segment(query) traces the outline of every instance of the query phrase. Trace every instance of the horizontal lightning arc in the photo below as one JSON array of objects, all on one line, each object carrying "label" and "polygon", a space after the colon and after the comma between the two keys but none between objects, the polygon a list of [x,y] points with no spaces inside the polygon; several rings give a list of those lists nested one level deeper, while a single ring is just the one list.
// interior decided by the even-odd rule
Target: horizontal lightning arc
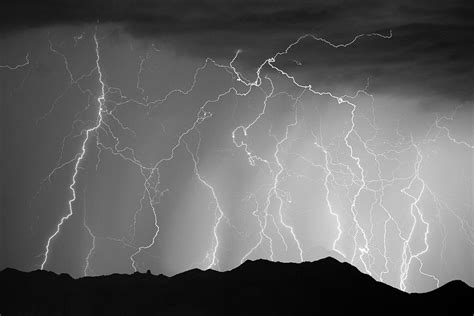
[{"label": "horizontal lightning arc", "polygon": [[16,70],[24,67],[30,64],[29,55],[31,53],[27,53],[25,57],[25,62],[22,64],[18,64],[13,66],[7,65],[0,65],[0,69],[2,68],[10,70]]}]

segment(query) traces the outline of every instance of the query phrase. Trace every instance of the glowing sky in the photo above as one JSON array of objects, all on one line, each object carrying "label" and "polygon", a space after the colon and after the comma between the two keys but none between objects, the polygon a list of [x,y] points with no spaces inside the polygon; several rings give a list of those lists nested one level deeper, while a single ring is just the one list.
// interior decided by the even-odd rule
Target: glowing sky
[{"label": "glowing sky", "polygon": [[[400,1],[398,5],[362,4],[341,1],[331,5],[292,1],[272,3],[265,1],[220,6],[212,1],[190,5],[188,13],[175,13],[175,5],[145,1],[116,3],[104,2],[104,7],[85,3],[81,11],[60,7],[57,15],[35,16],[35,2],[19,1],[3,19],[0,62],[2,137],[2,201],[0,223],[0,266],[29,270],[40,268],[78,276],[145,271],[170,275],[195,267],[231,270],[246,259],[262,258],[281,261],[315,260],[330,255],[349,262],[376,279],[408,291],[427,291],[456,278],[474,286],[473,144],[474,26],[464,17],[473,7],[462,1],[431,7]],[[22,8],[29,8],[24,18],[20,13]],[[69,0],[71,8],[81,4]]]}]

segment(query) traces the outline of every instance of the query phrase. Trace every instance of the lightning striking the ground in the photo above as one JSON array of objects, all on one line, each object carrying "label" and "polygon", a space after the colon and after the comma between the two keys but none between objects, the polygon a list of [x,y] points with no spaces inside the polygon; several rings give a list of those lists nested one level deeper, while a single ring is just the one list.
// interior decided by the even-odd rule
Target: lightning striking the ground
[{"label": "lightning striking the ground", "polygon": [[[66,86],[36,123],[47,121],[70,90],[75,86],[92,101],[77,111],[69,133],[61,140],[59,156],[54,167],[45,178],[33,199],[41,195],[41,188],[51,183],[57,172],[72,164],[73,168],[68,187],[71,196],[67,203],[67,210],[46,240],[41,270],[49,267],[55,243],[68,220],[75,215],[82,184],[79,179],[85,173],[97,173],[103,164],[106,154],[132,167],[141,180],[140,192],[128,223],[128,234],[103,236],[90,216],[84,192],[82,224],[90,242],[82,266],[84,276],[95,274],[94,262],[101,240],[121,244],[128,252],[128,268],[132,271],[143,271],[151,266],[146,263],[164,260],[154,253],[161,247],[163,205],[175,194],[185,196],[186,192],[172,188],[164,174],[167,165],[178,160],[190,162],[193,171],[187,177],[194,179],[203,192],[201,196],[213,218],[205,238],[206,250],[195,259],[196,266],[205,269],[225,269],[249,259],[262,257],[272,260],[303,262],[312,259],[310,240],[322,237],[311,226],[326,227],[325,247],[376,279],[395,285],[406,292],[416,290],[414,278],[422,278],[433,287],[441,286],[439,271],[427,262],[433,251],[435,234],[439,234],[442,241],[440,261],[445,261],[446,243],[449,237],[443,218],[447,217],[462,231],[472,250],[474,246],[474,227],[458,206],[453,207],[426,176],[432,146],[442,142],[471,153],[474,146],[450,129],[461,106],[450,113],[435,113],[428,129],[422,138],[398,127],[389,130],[380,117],[377,96],[369,93],[370,83],[352,95],[339,95],[330,91],[319,91],[279,63],[305,42],[316,42],[337,51],[356,46],[360,40],[391,41],[392,34],[373,33],[356,35],[347,43],[335,44],[328,40],[311,34],[303,35],[259,64],[254,73],[247,75],[235,65],[246,51],[238,49],[228,64],[208,57],[193,71],[189,88],[171,88],[160,97],[154,99],[146,82],[148,74],[154,71],[150,64],[164,53],[153,45],[134,61],[138,69],[134,77],[135,96],[128,97],[126,90],[115,85],[113,76],[106,71],[98,26],[90,39],[94,45],[95,65],[81,76],[74,76],[69,60],[48,35],[49,53],[60,57],[68,78]],[[250,203],[254,207],[241,216],[257,230],[246,232],[222,190],[222,185],[207,167],[205,144],[207,135],[204,131],[219,123],[218,107],[224,112],[229,98],[236,100],[250,100],[249,112],[237,118],[238,105],[233,109],[231,122],[224,131],[226,143],[217,149],[246,160],[241,168],[263,176],[258,185],[248,184],[239,198],[243,205]],[[187,97],[194,104],[182,126],[167,125],[160,121],[160,132],[172,140],[162,146],[170,149],[159,159],[146,157],[141,152],[143,148],[133,147],[128,139],[138,139],[141,135],[119,112],[128,107],[140,109],[147,118],[170,104],[177,104]],[[223,78],[202,102],[194,94],[206,84],[208,71]],[[235,233],[244,243],[236,252],[236,262],[226,265],[225,253],[231,252],[230,240]],[[23,64],[0,66],[4,71],[18,71],[30,65],[31,55],[27,53]],[[300,189],[310,188],[314,194],[303,204],[291,182]],[[80,148],[71,155],[66,154],[66,147],[72,139],[81,139]],[[295,219],[302,214],[311,214],[312,218],[324,218],[324,224],[303,220],[303,224]],[[75,47],[88,40],[88,32],[83,32],[72,38]],[[81,119],[81,115],[92,109],[96,111],[93,120]],[[96,88],[86,87],[85,80],[94,80],[97,75]],[[305,67],[305,62],[292,58],[290,62],[301,68]],[[139,228],[146,224],[152,230],[144,235]],[[95,160],[95,171],[85,162]],[[390,202],[393,196],[406,204]],[[274,105],[281,101],[281,109]],[[171,134],[170,127],[178,132]]]},{"label": "lightning striking the ground", "polygon": [[[105,87],[100,66],[100,61],[99,44],[96,33],[94,34],[95,50],[97,56],[96,61],[97,70],[99,75],[100,90],[100,94],[97,99],[98,105],[99,103],[96,125],[90,128],[85,131],[85,138],[82,144],[79,156],[77,157],[72,177],[72,181],[69,187],[73,196],[68,202],[68,213],[60,219],[55,231],[48,239],[46,245],[46,249],[43,262],[41,264],[41,268],[43,270],[48,260],[48,256],[50,251],[51,243],[53,240],[59,233],[64,222],[73,215],[73,204],[76,199],[76,180],[80,169],[80,165],[86,154],[86,147],[90,134],[96,132],[100,127],[103,120],[103,116],[105,96]],[[69,68],[67,68],[69,72],[70,74]]]}]

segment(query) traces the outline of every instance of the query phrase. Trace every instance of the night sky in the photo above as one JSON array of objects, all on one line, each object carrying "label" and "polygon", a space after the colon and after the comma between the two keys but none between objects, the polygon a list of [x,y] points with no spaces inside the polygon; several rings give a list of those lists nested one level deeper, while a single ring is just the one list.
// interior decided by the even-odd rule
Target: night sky
[{"label": "night sky", "polygon": [[287,262],[313,261],[329,255],[351,263],[378,280],[410,292],[425,292],[456,278],[474,286],[473,148],[474,144],[474,6],[472,1],[216,1],[87,0],[47,1],[17,0],[3,5],[0,11],[0,50],[1,166],[0,269],[10,267],[26,271],[42,269],[78,276],[150,271],[171,275],[193,268],[229,270],[247,259],[262,258]]}]

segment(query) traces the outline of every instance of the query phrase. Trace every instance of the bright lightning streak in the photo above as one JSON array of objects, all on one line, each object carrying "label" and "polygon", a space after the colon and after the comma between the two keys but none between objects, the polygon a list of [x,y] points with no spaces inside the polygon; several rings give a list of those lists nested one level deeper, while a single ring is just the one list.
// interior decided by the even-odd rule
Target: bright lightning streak
[{"label": "bright lightning streak", "polygon": [[48,260],[49,252],[50,254],[51,243],[54,239],[59,233],[64,222],[68,220],[73,214],[73,204],[76,199],[76,192],[75,188],[77,176],[79,172],[79,167],[86,154],[86,147],[90,134],[96,131],[101,125],[103,117],[102,114],[105,98],[105,86],[103,79],[102,72],[100,66],[100,62],[99,43],[97,38],[97,34],[95,32],[94,37],[96,57],[96,65],[99,76],[100,88],[100,94],[97,99],[99,104],[96,125],[86,130],[85,135],[86,135],[81,147],[81,151],[74,167],[74,171],[71,184],[69,186],[73,196],[68,202],[68,213],[64,216],[61,219],[57,225],[54,233],[48,238],[46,246],[46,251],[44,255],[44,259],[41,265],[41,270],[43,270]]},{"label": "bright lightning streak", "polygon": [[[230,88],[229,90],[221,94],[214,100],[208,100],[202,105],[192,126],[179,136],[176,144],[172,149],[169,157],[159,160],[151,170],[150,176],[146,180],[145,186],[148,184],[154,172],[159,170],[161,164],[167,161],[171,161],[174,157],[176,149],[180,146],[183,141],[183,138],[196,128],[203,121],[213,115],[203,109],[210,103],[219,101],[222,97],[235,90],[234,88]],[[215,243],[214,249],[212,252],[210,268],[217,263],[216,254],[218,243],[217,232],[217,227],[223,215],[213,188],[199,176],[199,180],[204,184],[212,191],[214,199],[215,199],[218,212],[216,222],[214,227]],[[136,262],[134,258],[144,250],[148,250],[154,245],[159,232],[159,227],[157,221],[156,211],[150,200],[150,204],[153,210],[154,216],[154,224],[156,228],[155,234],[149,244],[145,246],[140,246],[136,252],[130,257],[134,270],[137,271]],[[190,89],[185,93],[189,93],[192,89]]]},{"label": "bright lightning streak", "polygon": [[[317,41],[321,41],[329,45],[334,48],[344,48],[353,44],[360,38],[364,36],[376,36],[388,39],[392,36],[392,32],[387,36],[376,33],[356,35],[351,42],[343,44],[333,44],[325,39],[316,37],[311,34],[305,34],[292,43],[283,52],[278,52],[272,57],[264,61],[257,69],[257,77],[254,82],[250,82],[240,73],[235,68],[232,64],[235,60],[241,51],[237,51],[229,66],[233,70],[239,81],[250,87],[254,86],[260,87],[262,83],[260,73],[263,67],[267,65],[292,81],[297,87],[302,88],[304,92],[307,90],[317,95],[328,95],[337,100],[338,104],[344,102],[341,97],[335,96],[329,92],[318,92],[312,89],[311,85],[303,85],[298,83],[295,78],[283,70],[274,65],[277,57],[287,54],[292,47],[300,43],[303,39],[310,38]],[[273,187],[267,195],[267,205],[264,212],[265,219],[263,223],[259,220],[261,228],[260,234],[260,238],[256,246],[251,249],[241,260],[242,263],[262,242],[264,236],[270,240],[270,248],[271,254],[270,259],[273,259],[272,240],[264,233],[267,223],[267,211],[271,194],[275,192],[278,181],[278,177],[284,169],[280,163],[275,152],[275,158],[280,169],[275,178]],[[265,113],[267,100],[273,91],[266,97],[262,112],[258,115],[252,123],[246,127],[242,126],[237,127],[233,132],[234,144],[238,147],[243,147],[247,153],[251,165],[254,165],[254,159],[256,158],[268,164],[268,162],[248,151],[247,145],[242,143],[238,144],[235,141],[235,134],[239,129],[243,131],[245,136],[247,136],[247,130],[255,124],[262,116]],[[358,229],[363,235],[366,242],[365,246],[361,250],[362,254],[367,252],[367,239],[363,230],[360,226],[356,218],[355,209],[355,201],[358,195],[365,184],[360,187],[355,199],[353,201],[351,208],[354,220],[357,224]],[[352,126],[344,138],[347,146],[351,149],[351,158],[356,159],[352,154],[352,147],[347,143],[347,139],[354,129],[354,112],[357,106],[347,101],[344,101],[352,106],[352,119],[351,117]],[[292,227],[281,221],[282,225],[290,230],[293,237],[298,246],[301,260],[303,260],[303,255],[300,243],[295,235]],[[342,233],[338,217],[330,207],[331,214],[336,216],[337,222],[338,237],[333,244],[333,249],[341,254],[343,253],[336,249],[336,244]],[[281,199],[279,196],[280,202],[280,208],[279,212],[281,220]],[[285,140],[288,136],[288,126],[287,126]],[[329,192],[327,185],[328,175],[326,178],[326,188]],[[278,147],[283,141],[277,144],[277,153]],[[327,196],[328,206],[330,204]],[[361,168],[359,162],[358,167]]]},{"label": "bright lightning streak", "polygon": [[[219,241],[217,232],[218,226],[224,214],[219,203],[215,190],[200,174],[198,169],[199,161],[199,157],[190,151],[188,144],[184,141],[186,149],[191,156],[194,164],[194,171],[196,176],[199,180],[202,183],[211,191],[214,202],[216,206],[216,221],[214,225],[213,233],[214,237],[214,244],[211,251],[210,255],[206,255],[206,257],[210,257],[210,262],[207,269],[210,269],[217,265],[218,265],[217,250],[219,245]],[[199,142],[196,151],[198,153],[200,145],[201,142],[201,138],[199,138]]]},{"label": "bright lightning streak", "polygon": [[[213,113],[207,111],[207,106],[232,93],[238,96],[247,96],[255,88],[265,94],[262,109],[248,124],[235,127],[232,132],[232,140],[235,147],[244,151],[251,167],[262,165],[269,170],[272,178],[265,193],[265,202],[259,205],[255,193],[248,195],[254,198],[256,207],[252,214],[256,219],[260,228],[257,242],[241,258],[242,263],[268,240],[270,260],[275,260],[274,242],[269,232],[273,225],[287,252],[290,244],[284,236],[290,236],[297,248],[300,262],[304,260],[304,243],[298,239],[296,229],[285,221],[285,203],[291,199],[290,193],[282,190],[283,178],[290,173],[281,158],[281,154],[294,154],[299,158],[324,171],[325,203],[330,214],[335,220],[336,235],[331,248],[353,264],[360,260],[365,272],[384,281],[384,275],[390,273],[387,241],[388,225],[393,223],[397,233],[403,244],[402,261],[399,270],[399,285],[402,290],[407,290],[407,280],[413,260],[418,261],[420,274],[432,279],[439,285],[439,278],[424,271],[422,256],[429,251],[430,224],[423,213],[420,203],[423,194],[429,194],[435,200],[438,212],[444,209],[452,214],[459,222],[470,242],[474,245],[472,227],[434,193],[420,174],[424,158],[420,144],[411,137],[409,141],[397,128],[398,143],[382,153],[377,153],[371,146],[380,130],[375,121],[374,97],[367,92],[369,84],[353,96],[338,96],[326,91],[315,91],[312,86],[298,83],[296,78],[276,65],[276,61],[305,39],[319,41],[338,50],[354,45],[363,36],[390,39],[393,34],[385,35],[376,33],[356,35],[349,43],[334,44],[327,40],[310,34],[303,35],[280,52],[267,59],[257,68],[255,81],[251,81],[235,68],[234,63],[242,51],[238,50],[228,65],[222,65],[209,58],[195,70],[192,83],[188,89],[175,89],[170,91],[161,99],[149,101],[140,80],[150,53],[139,57],[136,88],[140,93],[140,100],[131,99],[125,96],[119,88],[105,86],[101,69],[98,37],[94,34],[96,58],[95,67],[87,74],[75,79],[70,70],[68,60],[49,40],[50,51],[62,57],[69,77],[69,88],[97,70],[99,76],[100,94],[97,98],[99,112],[93,126],[73,136],[74,124],[87,122],[75,120],[70,133],[63,139],[61,153],[56,166],[46,178],[50,180],[55,171],[75,162],[73,175],[69,187],[73,196],[68,202],[68,213],[61,218],[54,232],[48,239],[41,269],[47,264],[53,241],[60,232],[63,225],[73,214],[73,205],[76,200],[76,187],[80,166],[86,155],[86,148],[91,135],[96,133],[96,143],[98,150],[98,168],[102,151],[106,150],[139,168],[144,181],[144,189],[130,226],[131,238],[102,237],[120,243],[135,250],[130,257],[131,267],[137,272],[138,256],[143,253],[153,257],[149,251],[155,244],[160,232],[157,213],[155,206],[169,189],[159,190],[161,164],[173,160],[177,149],[183,145],[194,163],[194,175],[209,192],[215,212],[210,250],[205,254],[208,269],[219,267],[218,251],[220,244],[218,230],[221,222],[228,219],[213,185],[203,175],[199,168],[201,137],[198,126],[211,118]],[[197,85],[199,73],[210,65],[225,70],[245,91],[240,93],[236,87],[231,87],[201,105],[191,126],[187,126],[177,139],[168,156],[148,166],[138,160],[133,148],[120,148],[120,139],[113,134],[109,120],[114,122],[124,131],[136,136],[136,132],[124,125],[114,113],[114,109],[109,110],[104,106],[108,92],[120,94],[120,101],[109,101],[117,106],[131,102],[151,110],[164,103],[174,94],[189,95]],[[340,136],[344,149],[354,166],[338,161],[337,156],[331,150],[330,139],[323,139],[321,117],[318,131],[311,130],[315,146],[324,156],[324,162],[316,164],[302,155],[284,152],[283,146],[291,140],[291,130],[299,125],[298,114],[302,97],[306,94],[331,97],[339,105],[345,106],[350,110],[349,123]],[[276,142],[272,157],[267,159],[255,152],[247,140],[251,137],[252,129],[266,118],[269,101],[279,94],[286,94],[292,101],[295,117],[286,125],[284,136],[280,139],[269,130],[268,135],[274,138]],[[410,182],[399,191],[411,200],[410,213],[412,221],[408,235],[405,236],[391,209],[384,204],[386,189],[402,181]],[[394,155],[405,153],[411,150],[417,151],[413,174],[408,177],[382,177],[380,158],[402,164]],[[137,220],[145,205],[151,208],[154,218],[154,236],[144,245],[136,245],[135,240]],[[370,115],[364,116],[369,127],[375,132],[372,138],[364,139],[358,131],[356,121],[358,109],[357,98],[361,94],[372,99]],[[426,136],[435,130],[439,133],[427,142],[435,142],[443,133],[450,142],[470,149],[474,147],[467,142],[454,137],[444,122],[454,120],[457,108],[451,116],[437,116]],[[284,92],[276,92],[272,79],[261,74],[265,67],[283,76],[301,90],[296,97]],[[385,216],[383,223],[383,248],[372,245],[374,234],[373,212],[376,207],[381,209]],[[80,151],[71,159],[63,161],[64,144],[68,138],[85,136]],[[355,150],[355,145],[361,145],[366,154],[370,155],[375,162],[377,170],[377,179],[369,179],[361,157]],[[334,207],[333,198],[338,190],[342,190],[345,198],[349,201],[347,209],[350,214],[351,227],[347,229],[341,221],[345,207]],[[368,209],[370,216],[370,229],[366,229],[361,222],[361,210],[358,203],[366,192],[374,197]],[[84,214],[84,225],[92,239],[92,247],[87,254],[84,275],[91,271],[90,259],[95,250],[96,237],[88,226]],[[414,240],[415,229],[419,226],[423,227],[423,249],[415,251],[410,244]],[[383,256],[384,270],[375,274],[372,270],[373,252]],[[200,134],[197,149],[193,152],[185,138],[195,130]],[[352,239],[352,250],[350,254],[342,250],[342,240],[348,236]],[[99,131],[104,132],[113,139],[114,145],[106,145],[99,138]],[[29,53],[24,64],[13,66],[0,66],[12,70],[29,65]],[[411,193],[410,189],[419,183],[422,187],[418,194]],[[277,217],[270,213],[270,207],[274,205],[274,199],[277,204]],[[337,174],[342,174],[351,180],[338,181]],[[50,110],[40,120],[49,115],[63,92],[54,102]],[[83,38],[84,33],[74,38],[75,43]],[[238,140],[237,133],[242,133],[246,138]],[[270,91],[265,91],[264,84],[270,84]],[[447,237],[445,233],[443,241],[445,247]],[[297,66],[302,63],[295,60]]]},{"label": "bright lightning streak", "polygon": [[[427,237],[429,233],[429,223],[424,220],[419,208],[417,205],[420,201],[421,197],[425,190],[425,182],[420,177],[420,167],[423,157],[418,146],[414,145],[417,152],[417,159],[415,167],[415,175],[410,182],[408,186],[400,190],[414,200],[410,207],[410,212],[414,221],[408,237],[404,242],[403,249],[401,270],[400,283],[400,289],[406,291],[406,280],[408,276],[409,269],[412,259],[417,259],[420,263],[420,273],[421,273],[434,279],[439,287],[439,279],[432,275],[427,274],[421,271],[423,264],[419,257],[429,250],[429,245],[427,241]],[[415,227],[417,223],[417,218],[414,213],[415,208],[417,213],[417,214],[422,222],[427,228],[424,234],[424,240],[425,248],[416,254],[413,254],[409,244],[412,238]],[[422,183],[421,191],[418,196],[414,196],[407,192],[407,191],[413,184],[416,179]]]},{"label": "bright lightning streak", "polygon": [[446,126],[442,126],[440,125],[441,121],[445,120],[448,121],[453,121],[456,114],[460,107],[461,106],[457,106],[451,115],[452,116],[445,116],[445,115],[440,117],[437,113],[436,117],[437,116],[436,120],[434,124],[438,129],[443,130],[446,132],[446,136],[447,136],[449,140],[458,145],[462,145],[468,148],[469,149],[474,149],[474,145],[472,145],[466,142],[467,141],[458,140],[454,137],[451,135],[451,131]]},{"label": "bright lightning streak", "polygon": [[[330,177],[332,178],[332,181],[334,181],[334,177],[331,172],[329,166],[329,154],[326,148],[322,144],[322,134],[320,129],[319,136],[320,139],[318,143],[318,138],[312,130],[311,132],[315,140],[314,144],[324,153],[325,164],[324,165],[325,174],[326,172],[324,183],[326,193],[325,197],[327,206],[331,215],[335,217],[337,225],[336,224],[337,235],[332,244],[332,249],[344,257],[346,256],[337,248],[337,243],[340,239],[342,234],[341,224],[339,219],[339,215],[333,210],[332,204],[329,199],[330,195],[330,191],[329,187]],[[321,120],[320,122],[320,127],[321,129]]]},{"label": "bright lightning streak", "polygon": [[91,270],[90,265],[90,259],[95,250],[96,246],[96,237],[93,233],[91,229],[88,225],[87,222],[86,199],[85,195],[85,191],[84,190],[84,195],[83,204],[84,202],[83,208],[84,216],[83,220],[83,224],[92,240],[92,246],[89,250],[88,252],[85,260],[86,264],[85,263],[83,274],[84,272],[84,276],[88,276],[88,272]]}]

